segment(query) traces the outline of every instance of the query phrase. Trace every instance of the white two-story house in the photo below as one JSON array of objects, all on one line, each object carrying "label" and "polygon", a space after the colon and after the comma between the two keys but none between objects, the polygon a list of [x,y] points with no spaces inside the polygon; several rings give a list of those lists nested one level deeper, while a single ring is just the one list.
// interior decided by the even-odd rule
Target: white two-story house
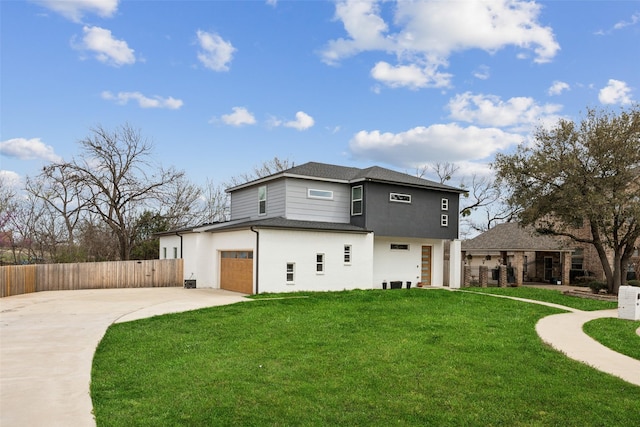
[{"label": "white two-story house", "polygon": [[458,240],[459,210],[459,196],[463,190],[379,167],[362,169],[310,162],[229,189],[231,213],[231,221],[160,233],[160,258],[183,258],[185,279],[195,280],[198,287],[225,289],[249,294],[271,292],[315,291],[382,288],[383,283],[397,282],[436,286],[444,286],[444,250],[446,241],[451,241],[450,286],[455,287],[460,283],[460,244]]}]

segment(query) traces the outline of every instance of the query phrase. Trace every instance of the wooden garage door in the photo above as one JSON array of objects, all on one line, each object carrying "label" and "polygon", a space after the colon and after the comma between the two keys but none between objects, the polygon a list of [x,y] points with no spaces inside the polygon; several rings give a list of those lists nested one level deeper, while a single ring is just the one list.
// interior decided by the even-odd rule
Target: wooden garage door
[{"label": "wooden garage door", "polygon": [[253,293],[253,251],[221,251],[221,258],[220,287],[222,289],[249,294]]}]

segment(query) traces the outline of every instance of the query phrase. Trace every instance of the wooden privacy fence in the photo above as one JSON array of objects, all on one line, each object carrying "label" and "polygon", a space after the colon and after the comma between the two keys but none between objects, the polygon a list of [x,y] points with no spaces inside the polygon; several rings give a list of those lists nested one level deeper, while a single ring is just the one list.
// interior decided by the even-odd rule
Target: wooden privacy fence
[{"label": "wooden privacy fence", "polygon": [[158,287],[183,286],[183,259],[178,259],[161,260],[125,261],[110,262],[26,265],[0,267],[0,297],[4,297],[34,292],[57,290]]}]

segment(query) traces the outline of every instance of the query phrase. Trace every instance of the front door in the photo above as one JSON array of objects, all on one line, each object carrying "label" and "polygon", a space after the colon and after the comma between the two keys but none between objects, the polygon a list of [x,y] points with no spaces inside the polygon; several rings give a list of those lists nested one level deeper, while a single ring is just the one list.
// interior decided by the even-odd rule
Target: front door
[{"label": "front door", "polygon": [[422,246],[421,267],[421,282],[423,286],[431,286],[431,269],[432,247],[430,246]]},{"label": "front door", "polygon": [[553,275],[553,261],[552,257],[545,257],[544,260],[544,280],[546,281],[550,281]]}]

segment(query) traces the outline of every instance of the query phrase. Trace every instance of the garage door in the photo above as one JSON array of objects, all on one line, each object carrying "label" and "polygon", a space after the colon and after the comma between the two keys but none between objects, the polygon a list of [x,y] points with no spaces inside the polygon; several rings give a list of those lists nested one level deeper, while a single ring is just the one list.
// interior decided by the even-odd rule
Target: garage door
[{"label": "garage door", "polygon": [[221,264],[220,287],[222,289],[249,294],[253,293],[253,251],[221,251]]}]

